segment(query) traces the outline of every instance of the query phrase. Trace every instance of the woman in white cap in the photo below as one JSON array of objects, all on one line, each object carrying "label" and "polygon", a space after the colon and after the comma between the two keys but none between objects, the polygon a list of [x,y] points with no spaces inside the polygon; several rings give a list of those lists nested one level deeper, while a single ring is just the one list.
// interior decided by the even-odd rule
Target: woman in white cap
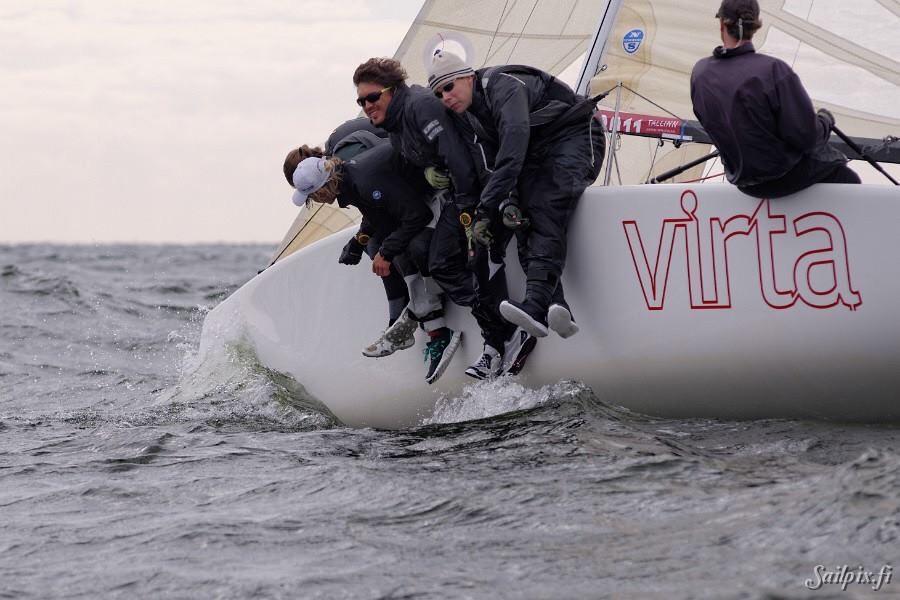
[{"label": "woman in white cap", "polygon": [[[340,207],[356,206],[364,216],[360,230],[347,246],[357,243],[359,254],[367,243],[373,247],[372,271],[379,277],[388,277],[395,269],[402,275],[409,288],[409,305],[406,310],[414,323],[420,322],[430,337],[425,349],[426,381],[430,384],[437,380],[447,368],[460,342],[461,334],[446,327],[442,301],[436,286],[427,282],[427,258],[433,230],[428,227],[434,216],[424,200],[428,187],[419,171],[412,173],[403,165],[389,144],[382,144],[358,154],[352,160],[344,161],[337,157],[325,158],[321,149],[304,146],[289,153],[285,161],[285,173],[292,173],[289,181],[294,188],[293,202],[298,205],[311,201],[331,204],[337,201]],[[392,351],[404,347],[407,333],[400,319],[384,333],[384,343],[392,346]],[[342,263],[348,251],[346,246],[341,257]]]}]

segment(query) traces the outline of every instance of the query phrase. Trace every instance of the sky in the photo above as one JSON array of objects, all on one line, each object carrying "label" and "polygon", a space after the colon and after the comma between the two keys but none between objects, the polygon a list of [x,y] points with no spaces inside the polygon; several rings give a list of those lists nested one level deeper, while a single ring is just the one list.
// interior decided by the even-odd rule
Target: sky
[{"label": "sky", "polygon": [[112,0],[1,0],[0,11],[0,243],[38,241],[67,243],[146,242],[278,242],[298,214],[281,169],[286,152],[302,143],[321,144],[336,125],[358,114],[351,74],[368,57],[393,55],[421,6],[422,0],[365,1],[257,0],[251,3],[229,0],[152,1]]}]

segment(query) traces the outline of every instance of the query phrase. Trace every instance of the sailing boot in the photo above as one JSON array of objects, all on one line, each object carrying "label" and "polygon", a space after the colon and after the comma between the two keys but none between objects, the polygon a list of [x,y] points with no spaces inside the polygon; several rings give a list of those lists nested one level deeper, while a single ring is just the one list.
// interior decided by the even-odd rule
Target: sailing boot
[{"label": "sailing boot", "polygon": [[566,301],[562,282],[559,281],[554,289],[548,312],[548,323],[549,327],[564,339],[570,337],[579,331],[579,327],[574,320],[571,309]]},{"label": "sailing boot", "polygon": [[535,337],[546,337],[549,332],[547,318],[549,305],[551,304],[559,279],[557,275],[545,266],[536,265],[532,262],[529,266],[527,274],[525,299],[521,302],[507,300],[500,304],[501,315],[508,321],[522,328]]},{"label": "sailing boot", "polygon": [[428,384],[434,383],[446,370],[460,343],[462,332],[457,332],[445,327],[434,332],[430,332],[431,340],[426,344],[425,355],[426,375],[425,379]]},{"label": "sailing boot", "polygon": [[545,314],[541,309],[533,303],[526,301],[521,302],[510,300],[506,300],[500,303],[499,311],[505,320],[516,325],[536,337],[546,337],[548,334],[548,325]]},{"label": "sailing boot", "polygon": [[519,327],[515,331],[509,340],[505,343],[504,356],[502,367],[502,374],[517,375],[523,368],[528,357],[535,347],[537,342],[536,338],[525,330]]},{"label": "sailing boot", "polygon": [[482,353],[476,362],[466,369],[465,374],[478,380],[493,379],[502,373],[502,359],[499,351],[489,344],[485,344]]}]

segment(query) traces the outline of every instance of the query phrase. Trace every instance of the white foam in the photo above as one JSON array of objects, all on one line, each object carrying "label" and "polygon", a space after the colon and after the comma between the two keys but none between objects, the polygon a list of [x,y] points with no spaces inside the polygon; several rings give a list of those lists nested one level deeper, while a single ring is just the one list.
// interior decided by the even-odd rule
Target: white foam
[{"label": "white foam", "polygon": [[442,397],[437,401],[434,412],[431,417],[422,421],[423,425],[452,423],[489,418],[506,413],[537,408],[551,401],[576,395],[584,389],[584,385],[565,380],[536,389],[530,389],[521,384],[517,378],[503,377],[492,380],[481,381],[465,386],[459,396],[449,397]]}]

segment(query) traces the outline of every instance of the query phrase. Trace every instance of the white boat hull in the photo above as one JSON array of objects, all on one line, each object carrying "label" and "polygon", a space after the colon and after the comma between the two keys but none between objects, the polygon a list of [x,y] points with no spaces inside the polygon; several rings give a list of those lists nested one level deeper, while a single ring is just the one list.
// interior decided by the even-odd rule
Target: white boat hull
[{"label": "white boat hull", "polygon": [[[895,187],[863,185],[819,185],[787,199],[759,202],[724,184],[590,188],[583,197],[571,224],[568,262],[563,281],[581,333],[565,341],[552,333],[540,341],[519,380],[532,388],[570,378],[588,384],[605,401],[658,416],[735,418],[810,417],[869,422],[900,421],[900,231],[900,191]],[[360,349],[383,329],[386,311],[383,290],[366,261],[357,267],[340,266],[336,260],[348,234],[344,231],[318,242],[271,266],[210,312],[204,325],[200,351],[237,341],[251,344],[263,365],[291,375],[348,426],[409,427],[430,416],[441,395],[456,396],[470,380],[462,372],[481,350],[480,335],[467,311],[449,307],[449,326],[465,330],[463,345],[445,375],[433,387],[424,383],[423,333],[416,347],[382,359],[363,358]],[[522,296],[523,276],[514,257],[509,270],[511,295]]]}]

